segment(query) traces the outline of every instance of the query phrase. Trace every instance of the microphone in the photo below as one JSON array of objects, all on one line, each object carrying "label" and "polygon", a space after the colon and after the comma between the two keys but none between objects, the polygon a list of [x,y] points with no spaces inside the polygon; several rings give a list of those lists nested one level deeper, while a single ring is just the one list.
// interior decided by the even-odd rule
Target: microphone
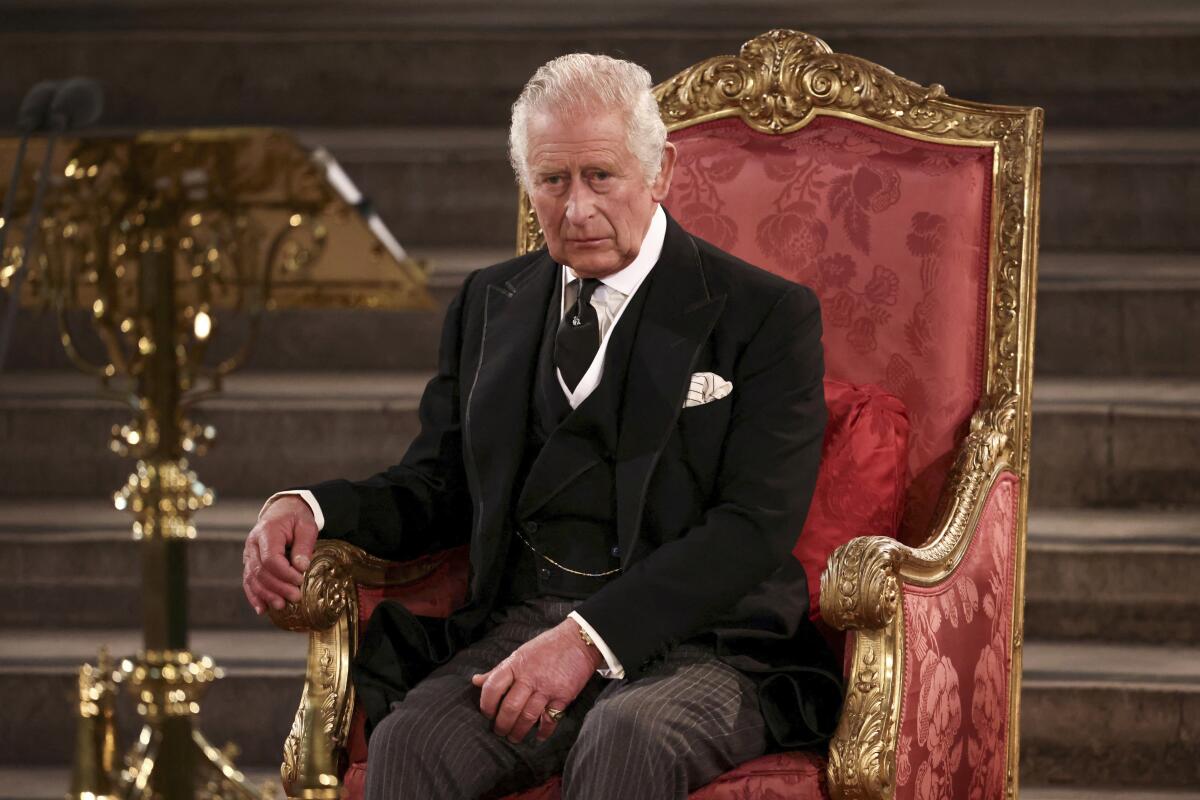
[{"label": "microphone", "polygon": [[59,82],[55,81],[41,81],[33,86],[25,96],[18,111],[17,124],[17,129],[25,135],[43,128],[47,112],[58,90]]},{"label": "microphone", "polygon": [[65,132],[85,128],[98,120],[103,110],[103,93],[99,84],[93,78],[75,77],[62,82],[51,100],[46,116],[48,126],[52,131]]},{"label": "microphone", "polygon": [[0,331],[0,370],[2,372],[16,317],[21,289],[37,244],[35,234],[40,217],[56,139],[60,133],[79,129],[95,122],[103,110],[103,93],[98,83],[90,78],[76,77],[60,82],[44,81],[34,86],[23,101],[18,113],[18,127],[23,131],[13,177],[5,202],[4,224],[0,231],[0,255],[7,228],[26,141],[31,134],[40,130],[48,130],[46,149],[36,184],[34,198],[24,229],[21,268],[14,273]]}]

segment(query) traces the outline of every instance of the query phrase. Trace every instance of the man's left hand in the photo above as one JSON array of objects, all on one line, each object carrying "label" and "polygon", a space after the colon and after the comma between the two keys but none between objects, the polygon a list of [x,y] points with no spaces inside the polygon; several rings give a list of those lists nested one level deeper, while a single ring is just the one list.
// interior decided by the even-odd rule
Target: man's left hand
[{"label": "man's left hand", "polygon": [[523,645],[487,673],[474,675],[471,682],[482,687],[480,707],[485,716],[495,720],[494,731],[515,743],[522,741],[535,724],[539,724],[538,739],[545,740],[552,734],[557,724],[546,712],[547,708],[563,711],[575,699],[603,661],[597,648],[584,642],[579,635],[580,626],[573,620],[568,619]]}]

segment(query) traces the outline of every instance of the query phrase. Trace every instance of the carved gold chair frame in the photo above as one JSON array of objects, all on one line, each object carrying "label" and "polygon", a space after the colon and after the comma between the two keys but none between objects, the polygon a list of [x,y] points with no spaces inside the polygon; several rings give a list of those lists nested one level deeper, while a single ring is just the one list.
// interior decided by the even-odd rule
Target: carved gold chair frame
[{"label": "carved gold chair frame", "polygon": [[[678,73],[654,89],[669,132],[720,118],[738,117],[757,132],[787,135],[822,115],[833,115],[923,141],[991,147],[993,158],[984,393],[942,492],[933,526],[922,547],[910,547],[883,535],[856,539],[835,551],[821,580],[821,606],[825,620],[835,628],[852,632],[845,706],[829,751],[828,788],[834,798],[892,798],[895,793],[905,634],[901,603],[906,587],[933,587],[950,577],[968,549],[990,489],[1003,472],[1019,477],[1008,709],[1006,797],[1017,796],[1023,614],[1040,167],[1043,120],[1042,109],[983,104],[950,98],[941,85],[921,86],[864,59],[832,51],[823,40],[797,31],[773,30],[745,42],[739,55],[712,57]],[[310,633],[307,684],[319,688],[321,724],[334,751],[346,746],[354,701],[348,666],[359,634],[357,588],[417,580],[438,566],[433,561],[418,567],[381,562],[342,542],[322,542],[305,577],[302,600],[271,616],[281,627]],[[542,247],[542,235],[528,198],[521,192],[517,228],[518,254]],[[306,707],[303,701],[285,748],[282,776],[289,785],[300,770]]]}]

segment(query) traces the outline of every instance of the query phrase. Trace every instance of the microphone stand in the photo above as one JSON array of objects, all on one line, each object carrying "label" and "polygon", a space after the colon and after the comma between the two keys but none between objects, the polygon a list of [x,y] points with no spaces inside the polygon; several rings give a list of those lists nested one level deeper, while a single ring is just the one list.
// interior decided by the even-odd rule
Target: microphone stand
[{"label": "microphone stand", "polygon": [[[46,148],[37,178],[34,197],[30,212],[26,219],[23,233],[20,259],[4,269],[14,269],[15,273],[11,277],[7,302],[3,308],[3,317],[0,323],[0,372],[3,372],[19,306],[21,290],[36,252],[38,242],[37,227],[41,218],[46,186],[50,178],[50,168],[57,138],[66,125],[62,116],[55,116],[48,133]],[[0,237],[8,227],[11,202],[15,194],[16,180],[15,178],[5,201],[4,229],[0,229]],[[14,168],[14,177],[18,174],[24,155],[27,138],[22,138],[18,151],[17,164]],[[0,239],[0,253],[3,253],[3,239]]]}]

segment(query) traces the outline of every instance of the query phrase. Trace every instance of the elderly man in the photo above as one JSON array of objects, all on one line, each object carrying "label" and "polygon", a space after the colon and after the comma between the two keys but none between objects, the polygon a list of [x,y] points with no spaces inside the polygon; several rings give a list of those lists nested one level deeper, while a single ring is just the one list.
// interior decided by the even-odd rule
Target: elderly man
[{"label": "elderly man", "polygon": [[352,675],[371,727],[366,795],[373,798],[461,798],[495,795],[538,784],[561,770],[566,798],[676,798],[777,745],[817,744],[829,734],[840,700],[836,666],[808,620],[806,576],[790,554],[813,492],[825,418],[819,308],[812,292],[741,262],[681,229],[662,209],[676,162],[645,69],[606,57],[573,53],[540,67],[513,107],[509,154],[545,234],[547,248],[470,274],[447,312],[438,367],[420,402],[421,431],[399,464],[363,481],[334,480],[272,497],[247,541],[244,578],[247,597],[259,612],[295,599],[316,538],[342,538],[386,559],[403,559],[468,543],[472,568],[468,604],[445,620],[416,617],[395,603],[380,606],[366,632]]}]

